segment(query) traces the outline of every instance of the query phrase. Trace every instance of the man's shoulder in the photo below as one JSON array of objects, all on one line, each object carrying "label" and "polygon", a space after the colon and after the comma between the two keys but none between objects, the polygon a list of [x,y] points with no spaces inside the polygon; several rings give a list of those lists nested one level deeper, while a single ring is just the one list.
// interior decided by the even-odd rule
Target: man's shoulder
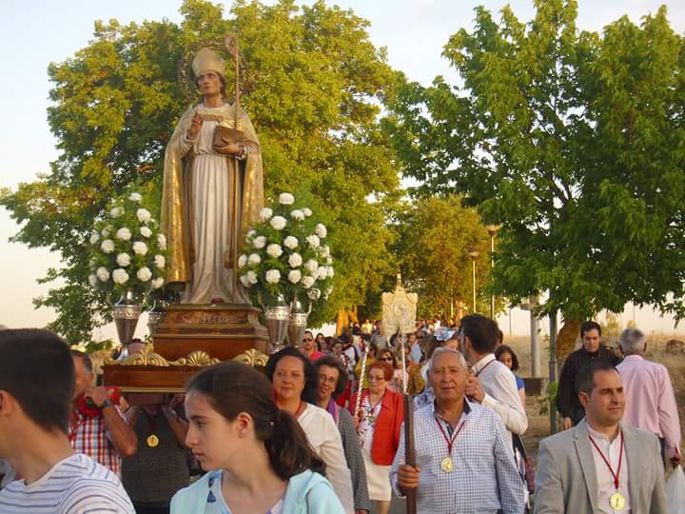
[{"label": "man's shoulder", "polygon": [[573,441],[577,438],[577,426],[570,429],[549,436],[541,440],[540,445],[540,450],[545,449],[553,451],[557,454],[560,452],[567,452],[572,446]]},{"label": "man's shoulder", "polygon": [[64,496],[63,505],[65,512],[79,511],[85,508],[114,508],[118,512],[127,513],[134,512],[130,500],[117,476],[109,469],[83,454],[77,454],[72,462],[75,473]]}]

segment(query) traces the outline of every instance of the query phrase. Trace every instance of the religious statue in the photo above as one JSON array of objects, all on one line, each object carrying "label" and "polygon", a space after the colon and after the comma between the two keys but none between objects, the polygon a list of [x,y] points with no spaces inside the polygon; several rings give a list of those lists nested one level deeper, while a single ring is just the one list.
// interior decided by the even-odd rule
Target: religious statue
[{"label": "religious statue", "polygon": [[182,291],[181,302],[193,304],[228,303],[235,304],[250,304],[249,297],[237,278],[237,262],[248,228],[256,221],[264,203],[262,162],[260,145],[251,121],[239,105],[239,90],[236,86],[235,103],[229,103],[226,95],[225,62],[215,51],[204,47],[195,56],[192,65],[196,85],[203,98],[201,102],[191,107],[182,115],[165,151],[161,221],[169,251],[166,283]]}]

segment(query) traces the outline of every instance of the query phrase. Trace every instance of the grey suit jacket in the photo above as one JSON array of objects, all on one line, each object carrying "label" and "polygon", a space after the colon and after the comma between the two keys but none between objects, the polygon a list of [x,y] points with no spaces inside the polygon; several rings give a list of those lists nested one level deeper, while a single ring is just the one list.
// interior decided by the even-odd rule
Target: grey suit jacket
[{"label": "grey suit jacket", "polygon": [[[578,425],[571,429],[546,438],[540,444],[536,474],[536,489],[534,499],[534,514],[568,513],[573,514],[592,514],[598,511],[597,504],[598,487],[594,460],[586,422],[584,418]],[[629,476],[629,492],[632,514],[667,514],[664,475],[659,442],[654,435],[626,425],[622,425]]]}]

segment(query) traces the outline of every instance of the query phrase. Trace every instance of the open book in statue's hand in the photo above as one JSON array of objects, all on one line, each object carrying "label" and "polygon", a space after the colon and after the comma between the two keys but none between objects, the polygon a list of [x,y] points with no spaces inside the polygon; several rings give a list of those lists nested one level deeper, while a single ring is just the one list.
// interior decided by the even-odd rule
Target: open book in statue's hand
[{"label": "open book in statue's hand", "polygon": [[238,130],[232,127],[217,125],[214,132],[213,139],[213,147],[223,147],[230,144],[244,144],[245,138],[244,131]]}]

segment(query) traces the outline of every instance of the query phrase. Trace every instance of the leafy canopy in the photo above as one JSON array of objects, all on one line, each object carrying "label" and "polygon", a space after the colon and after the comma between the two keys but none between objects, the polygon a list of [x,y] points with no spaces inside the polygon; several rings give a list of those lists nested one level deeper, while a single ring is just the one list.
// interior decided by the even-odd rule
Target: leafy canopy
[{"label": "leafy canopy", "polygon": [[[266,175],[267,196],[299,188],[308,190],[317,201],[317,211],[330,231],[330,244],[339,269],[328,311],[320,313],[311,323],[329,319],[338,306],[362,303],[367,290],[376,288],[387,271],[386,248],[392,236],[384,224],[385,211],[398,196],[398,172],[390,145],[377,120],[382,104],[397,80],[383,53],[369,42],[368,23],[352,13],[319,1],[308,7],[296,7],[293,0],[282,0],[269,7],[257,2],[236,1],[226,18],[221,7],[203,0],[186,0],[180,9],[184,20],[178,25],[165,20],[121,25],[115,20],[96,23],[92,41],[63,62],[50,64],[49,75],[53,84],[48,118],[61,154],[47,173],[0,196],[0,202],[21,226],[14,240],[35,247],[47,247],[62,254],[62,268],[48,270],[44,281],[57,283],[45,297],[36,300],[36,305],[56,308],[58,315],[51,327],[72,342],[90,340],[92,327],[110,320],[109,303],[93,293],[87,283],[87,240],[92,223],[110,199],[136,179],[159,195],[164,148],[179,117],[191,102],[179,77],[179,63],[187,62],[187,55],[202,45],[220,46],[226,34],[237,34],[245,66],[242,78],[242,102],[255,124],[262,144]],[[232,72],[227,74],[228,84],[233,82]]]},{"label": "leafy canopy", "polygon": [[528,23],[520,22],[509,7],[503,8],[499,22],[485,8],[477,7],[474,31],[459,30],[446,43],[443,54],[460,75],[459,84],[450,84],[438,76],[429,88],[413,83],[403,85],[394,99],[385,126],[393,140],[406,174],[421,182],[416,195],[462,193],[468,205],[477,206],[486,223],[503,223],[493,279],[495,289],[516,301],[546,290],[551,296],[544,309],[580,319],[604,309],[621,312],[626,302],[655,305],[682,318],[685,277],[685,126],[685,44],[669,25],[665,8],[644,18],[638,27],[625,16],[605,28],[602,34],[578,31],[576,27],[577,6],[574,0],[535,0],[536,16]]}]

